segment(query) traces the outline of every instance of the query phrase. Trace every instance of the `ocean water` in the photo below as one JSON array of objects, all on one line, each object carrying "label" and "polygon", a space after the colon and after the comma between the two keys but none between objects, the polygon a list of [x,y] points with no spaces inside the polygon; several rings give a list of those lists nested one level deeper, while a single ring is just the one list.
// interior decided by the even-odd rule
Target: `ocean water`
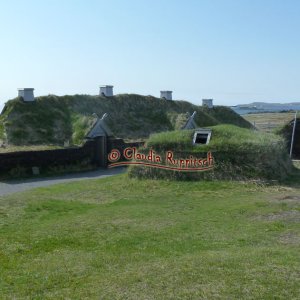
[{"label": "ocean water", "polygon": [[298,105],[285,105],[277,106],[271,107],[273,106],[268,107],[268,106],[261,108],[254,109],[248,108],[241,108],[237,106],[233,107],[230,108],[240,115],[243,115],[251,113],[257,113],[274,112],[289,111],[291,110],[300,112],[300,104]]}]

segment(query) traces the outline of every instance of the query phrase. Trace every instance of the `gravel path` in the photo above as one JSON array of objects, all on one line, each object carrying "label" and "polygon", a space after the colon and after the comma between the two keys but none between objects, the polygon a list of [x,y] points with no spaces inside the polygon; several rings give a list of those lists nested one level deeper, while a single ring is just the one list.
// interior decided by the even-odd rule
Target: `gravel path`
[{"label": "gravel path", "polygon": [[61,183],[81,180],[88,179],[93,179],[102,178],[106,177],[111,176],[125,172],[126,168],[114,168],[110,169],[101,169],[93,171],[84,172],[64,175],[53,177],[37,178],[33,178],[21,180],[5,181],[0,182],[0,196],[23,191],[38,187],[48,186]]}]

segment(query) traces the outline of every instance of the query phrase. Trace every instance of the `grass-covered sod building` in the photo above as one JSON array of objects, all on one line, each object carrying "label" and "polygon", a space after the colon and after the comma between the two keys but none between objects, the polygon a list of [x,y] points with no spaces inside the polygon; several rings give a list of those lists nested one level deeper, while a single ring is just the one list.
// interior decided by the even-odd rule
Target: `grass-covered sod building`
[{"label": "grass-covered sod building", "polygon": [[145,146],[141,151],[147,152],[151,149],[165,158],[163,164],[170,167],[170,161],[167,154],[172,151],[174,159],[181,160],[186,168],[189,158],[196,158],[209,160],[210,152],[214,160],[214,167],[204,172],[194,172],[192,166],[190,172],[187,170],[171,170],[142,166],[132,166],[129,173],[131,177],[146,178],[163,178],[184,180],[211,179],[274,179],[279,180],[283,179],[288,175],[292,168],[292,164],[288,154],[284,140],[278,135],[265,133],[230,125],[219,125],[210,127],[212,131],[210,142],[207,144],[200,144],[194,145],[192,141],[193,139],[194,130],[186,130],[165,132],[151,135]]}]

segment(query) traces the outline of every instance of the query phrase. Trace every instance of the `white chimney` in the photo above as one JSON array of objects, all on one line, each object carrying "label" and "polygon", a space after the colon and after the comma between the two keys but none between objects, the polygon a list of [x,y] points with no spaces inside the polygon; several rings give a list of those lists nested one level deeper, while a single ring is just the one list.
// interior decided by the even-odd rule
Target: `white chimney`
[{"label": "white chimney", "polygon": [[109,85],[102,85],[104,86],[100,86],[100,90],[99,94],[100,96],[111,97],[113,96],[113,86]]},{"label": "white chimney", "polygon": [[18,91],[18,97],[22,97],[22,99],[26,102],[31,102],[35,100],[34,97],[34,88],[19,88]]},{"label": "white chimney", "polygon": [[207,106],[209,108],[213,108],[213,99],[202,99],[202,106]]},{"label": "white chimney", "polygon": [[160,98],[162,98],[168,100],[172,100],[172,91],[160,91]]}]

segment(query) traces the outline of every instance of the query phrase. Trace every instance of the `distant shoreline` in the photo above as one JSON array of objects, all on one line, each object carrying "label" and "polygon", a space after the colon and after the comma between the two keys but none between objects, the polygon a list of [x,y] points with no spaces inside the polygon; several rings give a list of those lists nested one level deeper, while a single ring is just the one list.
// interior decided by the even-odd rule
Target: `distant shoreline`
[{"label": "distant shoreline", "polygon": [[298,105],[289,106],[287,105],[277,106],[277,105],[274,107],[267,106],[264,108],[251,107],[239,106],[230,106],[230,108],[240,115],[252,114],[267,113],[279,113],[300,111],[300,104]]}]

